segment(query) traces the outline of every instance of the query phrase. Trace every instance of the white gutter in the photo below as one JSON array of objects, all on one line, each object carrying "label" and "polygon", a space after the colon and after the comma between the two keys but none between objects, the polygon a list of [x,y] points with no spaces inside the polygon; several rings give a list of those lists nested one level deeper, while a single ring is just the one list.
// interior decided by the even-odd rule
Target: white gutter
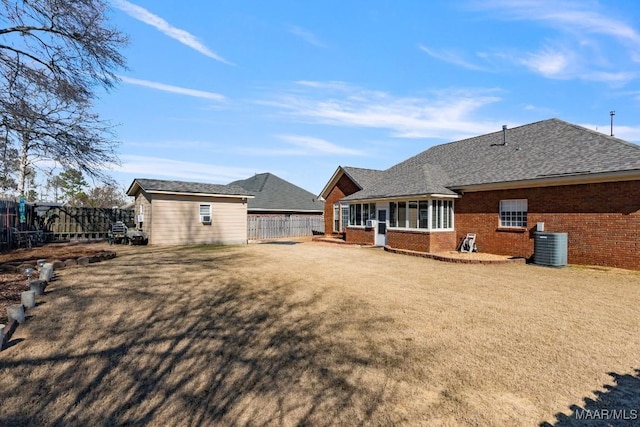
[{"label": "white gutter", "polygon": [[524,180],[501,182],[479,184],[459,185],[450,186],[449,188],[456,191],[467,192],[526,188],[585,184],[640,180],[640,170],[634,170],[630,171],[623,171],[599,173],[579,173],[568,175],[557,175],[541,176],[538,178]]}]

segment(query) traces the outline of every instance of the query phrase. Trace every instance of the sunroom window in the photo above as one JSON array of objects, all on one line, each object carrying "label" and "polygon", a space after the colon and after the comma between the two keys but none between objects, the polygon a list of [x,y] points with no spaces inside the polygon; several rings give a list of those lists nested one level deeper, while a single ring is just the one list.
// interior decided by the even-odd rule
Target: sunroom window
[{"label": "sunroom window", "polygon": [[406,201],[390,202],[390,228],[397,228],[422,229],[439,230],[449,230],[453,229],[453,200],[419,200],[413,201]]},{"label": "sunroom window", "polygon": [[359,203],[355,204],[350,204],[349,209],[349,226],[365,226],[367,221],[368,220],[376,218],[376,207],[375,203]]}]

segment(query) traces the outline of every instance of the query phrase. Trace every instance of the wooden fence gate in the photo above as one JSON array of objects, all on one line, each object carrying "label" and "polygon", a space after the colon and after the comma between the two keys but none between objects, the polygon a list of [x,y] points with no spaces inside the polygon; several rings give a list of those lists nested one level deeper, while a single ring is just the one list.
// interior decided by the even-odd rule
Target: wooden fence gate
[{"label": "wooden fence gate", "polygon": [[314,216],[254,216],[248,215],[248,240],[260,240],[281,238],[294,237],[301,237],[322,234],[324,227],[324,221],[322,215]]}]

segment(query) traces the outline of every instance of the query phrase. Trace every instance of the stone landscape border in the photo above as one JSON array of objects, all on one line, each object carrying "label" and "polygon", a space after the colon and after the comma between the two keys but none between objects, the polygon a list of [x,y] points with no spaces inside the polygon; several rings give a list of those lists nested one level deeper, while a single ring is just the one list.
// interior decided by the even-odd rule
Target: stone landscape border
[{"label": "stone landscape border", "polygon": [[385,245],[384,250],[388,252],[393,253],[419,257],[432,259],[445,262],[469,264],[510,264],[515,263],[526,264],[526,258],[517,257],[502,259],[487,259],[477,258],[475,259],[451,257],[444,255],[393,248]]},{"label": "stone landscape border", "polygon": [[33,273],[38,273],[38,279],[29,281],[30,290],[21,293],[21,304],[15,304],[7,306],[7,324],[0,324],[0,352],[4,349],[9,342],[18,325],[26,321],[26,310],[30,309],[36,306],[36,297],[45,295],[45,290],[48,284],[55,279],[54,271],[70,267],[83,266],[115,258],[117,256],[115,251],[102,251],[90,256],[84,256],[62,260],[57,259],[50,262],[44,259],[37,260],[35,264],[28,262],[11,262],[0,265],[0,271],[14,273],[21,273],[26,275],[29,270]]},{"label": "stone landscape border", "polygon": [[[388,246],[384,246],[384,250],[391,253],[406,255],[431,259],[439,261],[454,263],[471,264],[508,264],[515,263],[526,264],[526,259],[521,257],[515,257],[500,259],[483,258],[479,253],[477,258],[463,258],[432,253],[408,250],[395,248]],[[360,244],[347,242],[339,238],[327,237],[315,237],[311,240],[315,242],[322,242],[363,247],[375,247],[372,245],[362,245]]]}]

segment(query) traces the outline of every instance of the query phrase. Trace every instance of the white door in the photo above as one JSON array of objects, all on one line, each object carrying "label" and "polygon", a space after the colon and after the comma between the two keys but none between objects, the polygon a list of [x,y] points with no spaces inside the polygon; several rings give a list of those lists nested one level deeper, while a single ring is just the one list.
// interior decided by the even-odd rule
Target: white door
[{"label": "white door", "polygon": [[386,246],[386,236],[388,224],[387,217],[387,208],[381,208],[377,210],[377,215],[375,241],[375,246]]}]

